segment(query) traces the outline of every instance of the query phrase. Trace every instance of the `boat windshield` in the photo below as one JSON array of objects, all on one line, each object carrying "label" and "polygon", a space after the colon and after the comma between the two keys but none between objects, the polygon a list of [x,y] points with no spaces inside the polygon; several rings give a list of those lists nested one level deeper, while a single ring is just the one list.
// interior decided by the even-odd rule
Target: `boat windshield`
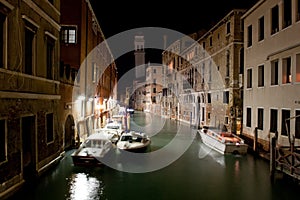
[{"label": "boat windshield", "polygon": [[111,129],[120,129],[120,126],[118,125],[107,125],[106,128]]},{"label": "boat windshield", "polygon": [[84,147],[89,148],[102,148],[107,142],[108,141],[102,140],[88,140],[84,143]]},{"label": "boat windshield", "polygon": [[121,141],[128,141],[132,140],[132,136],[122,136]]}]

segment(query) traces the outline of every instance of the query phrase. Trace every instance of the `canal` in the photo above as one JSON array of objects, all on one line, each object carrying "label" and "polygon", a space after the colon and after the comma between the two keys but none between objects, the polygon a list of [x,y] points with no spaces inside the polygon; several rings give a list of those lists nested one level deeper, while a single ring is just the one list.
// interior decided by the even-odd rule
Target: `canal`
[{"label": "canal", "polygon": [[[150,149],[147,153],[160,152],[161,157],[153,156],[159,164],[154,165],[150,164],[140,165],[146,168],[137,167],[135,171],[119,165],[105,165],[101,167],[90,168],[73,166],[72,160],[70,155],[74,150],[67,151],[64,157],[57,166],[54,167],[37,180],[26,184],[24,188],[9,199],[52,200],[125,200],[129,199],[134,200],[180,200],[184,199],[191,200],[201,199],[210,200],[226,199],[235,200],[246,200],[250,199],[263,200],[268,200],[299,199],[300,193],[300,186],[296,181],[281,174],[277,174],[274,181],[271,181],[269,175],[269,162],[264,159],[256,157],[251,154],[241,155],[221,155],[205,147],[197,135],[189,134],[195,130],[188,126],[174,121],[143,113],[135,113],[131,118],[131,129],[139,129],[142,131],[147,131],[151,136],[152,141]],[[176,146],[181,150],[176,153],[165,153]],[[178,136],[177,141],[183,141],[183,145],[177,142],[171,143]],[[169,145],[174,146],[166,149],[163,148]]]}]

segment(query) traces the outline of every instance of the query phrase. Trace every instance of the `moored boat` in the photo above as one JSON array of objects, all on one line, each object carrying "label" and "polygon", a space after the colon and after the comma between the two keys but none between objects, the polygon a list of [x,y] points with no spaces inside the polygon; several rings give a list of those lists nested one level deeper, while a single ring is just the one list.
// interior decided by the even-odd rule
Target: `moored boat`
[{"label": "moored boat", "polygon": [[105,128],[95,129],[94,128],[93,133],[98,133],[104,135],[115,145],[119,139],[121,134],[125,131],[121,131],[113,128],[103,127]]},{"label": "moored boat", "polygon": [[116,130],[119,136],[120,136],[125,132],[125,128],[124,130],[122,123],[120,123],[116,121],[110,121],[112,122],[108,122],[104,127],[104,129]]},{"label": "moored boat", "polygon": [[245,143],[243,139],[232,133],[228,132],[220,132],[217,130],[213,130],[208,128],[208,127],[204,127],[197,131],[200,135],[202,142],[207,146],[222,154],[246,154],[248,150],[248,145],[246,144]]},{"label": "moored boat", "polygon": [[87,138],[71,155],[73,163],[76,166],[98,166],[103,164],[101,160],[104,159],[110,155],[115,147],[108,136],[108,135],[104,134],[100,132],[96,132],[98,133],[94,133],[88,137]]},{"label": "moored boat", "polygon": [[117,143],[117,148],[123,150],[133,152],[145,152],[151,143],[151,139],[144,133],[142,133],[134,131],[130,131],[122,134],[118,142]]}]

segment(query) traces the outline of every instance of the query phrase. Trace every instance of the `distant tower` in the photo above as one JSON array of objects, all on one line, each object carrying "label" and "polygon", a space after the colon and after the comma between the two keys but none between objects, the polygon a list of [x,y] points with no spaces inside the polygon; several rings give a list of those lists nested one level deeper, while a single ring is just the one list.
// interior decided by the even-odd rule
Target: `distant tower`
[{"label": "distant tower", "polygon": [[140,35],[138,35],[136,36],[135,37],[134,43],[135,47],[135,53],[134,51],[135,59],[135,74],[136,78],[141,80],[145,80],[145,55],[144,46],[145,42],[144,40],[144,36]]}]

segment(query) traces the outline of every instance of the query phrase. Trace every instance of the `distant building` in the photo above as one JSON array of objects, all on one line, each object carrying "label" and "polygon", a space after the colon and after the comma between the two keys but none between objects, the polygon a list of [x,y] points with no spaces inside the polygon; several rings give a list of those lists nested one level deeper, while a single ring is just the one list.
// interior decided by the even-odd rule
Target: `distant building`
[{"label": "distant building", "polygon": [[145,93],[145,111],[156,114],[161,115],[161,107],[160,96],[162,93],[162,86],[163,88],[162,81],[162,65],[151,65],[150,62],[147,66],[146,71]]},{"label": "distant building", "polygon": [[145,42],[144,37],[143,35],[136,35],[135,38],[134,43],[135,49],[134,53],[135,59],[135,79],[133,80],[132,91],[132,97],[130,103],[133,107],[134,109],[143,111],[145,108],[145,76],[146,72],[145,65],[145,53],[144,46]]},{"label": "distant building", "polygon": [[135,38],[134,43],[135,49],[134,53],[135,59],[135,71],[136,79],[140,81],[145,81],[145,75],[146,71],[145,66],[145,51],[144,47],[145,43],[144,36],[142,35],[136,35]]},{"label": "distant building", "polygon": [[265,150],[269,150],[269,143],[270,137],[277,131],[279,136],[278,143],[285,146],[289,145],[289,140],[295,138],[295,146],[300,146],[300,102],[299,98],[300,84],[300,39],[299,35],[300,29],[300,0],[261,0],[245,13],[243,17],[244,25],[244,36],[245,40],[244,47],[245,51],[244,88],[243,121],[243,134],[253,139],[255,130],[258,132],[258,142]]}]

